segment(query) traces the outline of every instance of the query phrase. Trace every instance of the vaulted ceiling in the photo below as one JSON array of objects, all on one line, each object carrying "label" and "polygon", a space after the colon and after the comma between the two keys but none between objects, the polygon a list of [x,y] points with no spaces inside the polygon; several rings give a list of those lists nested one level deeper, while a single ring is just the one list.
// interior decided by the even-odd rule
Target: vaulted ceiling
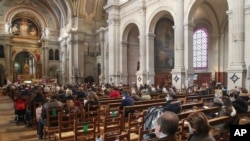
[{"label": "vaulted ceiling", "polygon": [[[102,7],[106,4],[107,0],[0,0],[0,6],[2,5],[7,6],[20,5],[33,7],[39,9],[39,8],[44,10],[49,13],[55,17],[57,21],[57,22],[61,24],[61,27],[65,25],[70,21],[72,17],[76,17],[85,19],[89,21],[98,22],[102,22],[106,21],[107,15]],[[44,11],[39,12],[44,13]]]}]

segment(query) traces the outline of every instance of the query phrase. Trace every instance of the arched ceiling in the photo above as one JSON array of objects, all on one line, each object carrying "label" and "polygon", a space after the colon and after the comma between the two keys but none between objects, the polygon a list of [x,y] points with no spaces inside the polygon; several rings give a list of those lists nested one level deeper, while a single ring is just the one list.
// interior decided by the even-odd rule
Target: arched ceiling
[{"label": "arched ceiling", "polygon": [[[56,21],[61,24],[57,27],[62,27],[66,25],[70,21],[72,17],[76,17],[85,19],[89,21],[98,22],[105,22],[107,17],[107,15],[103,8],[105,4],[106,6],[107,0],[0,0],[0,6],[3,2],[4,5],[8,5],[13,4],[10,6],[16,5],[37,6],[40,8],[45,10],[56,18]],[[43,13],[45,12],[41,11],[39,12]]]}]

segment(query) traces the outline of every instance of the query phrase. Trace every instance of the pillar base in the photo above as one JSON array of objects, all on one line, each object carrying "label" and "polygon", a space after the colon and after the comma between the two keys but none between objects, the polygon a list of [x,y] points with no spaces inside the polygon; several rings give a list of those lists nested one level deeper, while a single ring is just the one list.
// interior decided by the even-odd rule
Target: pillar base
[{"label": "pillar base", "polygon": [[184,69],[173,69],[172,74],[172,83],[176,88],[177,90],[182,91],[184,88],[185,90],[185,82],[186,78],[185,73],[186,73]]},{"label": "pillar base", "polygon": [[239,87],[245,86],[246,80],[246,69],[242,68],[231,68],[227,70],[228,76],[227,75],[228,81],[228,86],[227,86],[229,90],[234,88],[236,86],[241,86]]}]

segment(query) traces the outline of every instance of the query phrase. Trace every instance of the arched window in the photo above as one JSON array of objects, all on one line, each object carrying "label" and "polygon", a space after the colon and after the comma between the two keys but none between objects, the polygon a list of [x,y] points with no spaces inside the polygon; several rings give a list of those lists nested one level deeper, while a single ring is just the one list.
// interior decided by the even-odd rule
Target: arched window
[{"label": "arched window", "polygon": [[208,67],[208,33],[206,29],[204,28],[199,28],[194,32],[193,39],[193,65],[194,69],[207,69]]},{"label": "arched window", "polygon": [[52,49],[50,49],[49,52],[49,60],[53,60],[54,58],[54,54]]},{"label": "arched window", "polygon": [[59,60],[59,50],[57,48],[55,51],[55,60]]},{"label": "arched window", "polygon": [[0,45],[0,58],[4,58],[5,57],[4,52],[4,46],[2,45]]}]

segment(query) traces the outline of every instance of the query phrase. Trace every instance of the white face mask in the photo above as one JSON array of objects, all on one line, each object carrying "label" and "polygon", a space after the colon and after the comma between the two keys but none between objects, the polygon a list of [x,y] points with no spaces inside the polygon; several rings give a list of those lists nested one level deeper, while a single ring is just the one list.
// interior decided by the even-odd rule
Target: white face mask
[{"label": "white face mask", "polygon": [[167,96],[165,97],[166,101],[169,101],[169,97]]},{"label": "white face mask", "polygon": [[230,101],[234,101],[236,100],[232,97],[231,96]]}]

